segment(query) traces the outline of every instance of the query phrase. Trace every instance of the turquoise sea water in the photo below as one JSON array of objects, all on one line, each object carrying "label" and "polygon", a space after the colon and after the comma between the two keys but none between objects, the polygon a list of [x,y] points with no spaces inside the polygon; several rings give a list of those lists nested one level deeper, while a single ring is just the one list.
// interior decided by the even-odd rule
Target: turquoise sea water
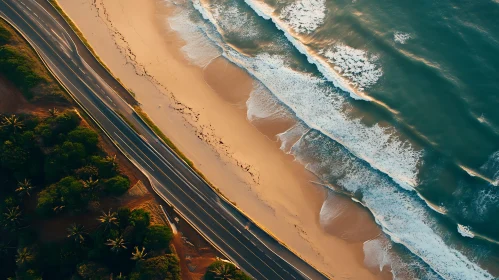
[{"label": "turquoise sea water", "polygon": [[[367,263],[391,269],[394,276],[401,279],[492,279],[499,276],[499,2],[492,0],[457,1],[339,0],[186,0],[172,2],[180,8],[169,21],[172,28],[180,32],[188,44],[183,49],[194,63],[204,66],[214,57],[222,55],[251,74],[256,82],[248,104],[248,119],[294,117],[300,124],[278,135],[284,144],[282,149],[292,154],[333,189],[346,193],[369,209],[387,236],[364,243]],[[324,205],[321,215],[327,216],[328,209]]]}]

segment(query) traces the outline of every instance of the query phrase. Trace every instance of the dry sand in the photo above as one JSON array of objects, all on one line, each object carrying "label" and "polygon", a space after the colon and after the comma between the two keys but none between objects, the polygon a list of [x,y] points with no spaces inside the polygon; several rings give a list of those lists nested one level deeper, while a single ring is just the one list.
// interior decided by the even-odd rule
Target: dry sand
[{"label": "dry sand", "polygon": [[59,0],[61,6],[78,26],[100,57],[120,80],[135,93],[144,110],[164,132],[194,163],[198,169],[232,201],[243,211],[272,233],[310,263],[336,279],[379,279],[381,276],[370,271],[363,265],[362,241],[376,237],[380,232],[367,212],[349,199],[335,196],[334,200],[344,213],[322,227],[319,220],[319,214],[327,192],[321,187],[309,182],[315,178],[290,156],[280,151],[273,135],[284,130],[292,125],[292,121],[250,123],[246,117],[245,103],[252,88],[252,80],[246,73],[222,58],[217,58],[204,69],[189,63],[179,49],[184,45],[176,33],[168,29],[167,20],[170,11],[161,0]]}]

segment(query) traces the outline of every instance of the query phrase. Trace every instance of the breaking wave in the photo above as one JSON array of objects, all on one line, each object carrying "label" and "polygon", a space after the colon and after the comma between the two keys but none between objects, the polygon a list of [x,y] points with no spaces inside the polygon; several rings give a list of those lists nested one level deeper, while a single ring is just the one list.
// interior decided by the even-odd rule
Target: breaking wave
[{"label": "breaking wave", "polygon": [[438,232],[438,227],[431,211],[427,210],[425,203],[411,192],[400,190],[390,179],[368,167],[361,161],[335,142],[328,139],[316,131],[311,131],[299,139],[292,149],[292,154],[310,170],[325,181],[333,183],[355,196],[361,197],[362,204],[366,206],[373,214],[376,221],[393,242],[401,244],[425,262],[432,270],[445,279],[494,279],[489,273],[472,262],[460,252],[448,246]]},{"label": "breaking wave", "polygon": [[285,7],[280,14],[280,18],[290,26],[292,27],[295,32],[302,33],[310,33],[322,25],[326,16],[326,6],[325,0],[299,0]]},{"label": "breaking wave", "polygon": [[[314,64],[325,77],[334,84],[334,86],[348,93],[352,98],[362,100],[370,101],[374,99],[363,93],[364,87],[356,88],[357,81],[353,81],[343,76],[336,71],[334,67],[342,67],[349,70],[347,63],[340,66],[336,65],[331,65],[328,60],[328,58],[323,58],[319,56],[320,54],[313,51],[292,34],[287,23],[278,17],[274,17],[273,14],[275,10],[266,4],[257,0],[244,0],[258,15],[267,20],[271,20],[279,30],[283,31],[288,40],[298,51],[306,56],[309,62]],[[378,79],[372,80],[366,86],[373,85]],[[361,70],[364,67],[359,67],[358,62],[353,66]],[[330,50],[323,50],[322,53],[326,53]],[[367,65],[365,68],[370,69]],[[355,50],[352,47],[351,50]],[[352,53],[346,53],[347,55]],[[380,75],[383,72],[379,72]],[[351,57],[349,60],[352,61]]]},{"label": "breaking wave", "polygon": [[[245,54],[224,41],[224,36],[239,32],[245,39],[260,34],[254,20],[236,6],[225,8],[221,5],[206,7],[198,0],[193,0],[193,6],[207,21],[192,23],[188,13],[178,13],[169,24],[182,35],[187,44],[184,48],[186,55],[203,68],[214,57],[221,55],[246,70],[257,80],[247,103],[247,116],[249,120],[274,118],[292,114],[299,120],[297,124],[279,135],[282,150],[290,153],[324,181],[338,186],[371,211],[379,225],[392,241],[401,244],[420,259],[404,266],[420,267],[425,272],[424,265],[430,266],[425,279],[436,279],[440,277],[448,279],[493,279],[490,274],[471,261],[465,254],[449,246],[439,230],[434,214],[413,190],[419,183],[418,174],[424,151],[408,141],[402,139],[395,128],[377,124],[367,125],[358,117],[353,117],[348,113],[353,110],[346,95],[332,86],[336,86],[357,98],[356,92],[374,85],[382,75],[381,67],[377,63],[377,57],[344,45],[338,45],[321,54],[326,60],[310,54],[300,41],[285,31],[285,36],[300,52],[305,54],[310,62],[316,64],[324,77],[299,70],[283,55],[264,52]],[[404,264],[394,262],[395,256],[388,259],[388,255],[365,260],[368,266],[375,264],[381,268],[389,262],[395,276],[402,273]],[[269,6],[259,7],[256,13],[269,20],[274,10]],[[493,195],[484,191],[482,205],[488,205]],[[379,247],[374,241],[364,246],[370,252]],[[491,161],[484,169],[494,169],[495,164]],[[274,49],[281,43],[280,38],[275,38]],[[201,51],[194,46],[198,44],[207,49]],[[255,1],[245,0],[249,5]]]}]

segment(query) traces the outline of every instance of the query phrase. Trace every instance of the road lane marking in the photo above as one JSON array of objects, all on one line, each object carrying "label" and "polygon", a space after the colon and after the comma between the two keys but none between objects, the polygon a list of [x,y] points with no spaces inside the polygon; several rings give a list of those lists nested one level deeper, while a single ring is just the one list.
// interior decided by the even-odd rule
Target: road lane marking
[{"label": "road lane marking", "polygon": [[[175,169],[169,161],[168,161],[148,142],[146,146],[152,153],[153,151],[161,158],[163,162],[167,164],[167,165],[172,168],[168,168],[180,177],[180,176],[186,180],[188,185],[193,186],[190,188],[196,191],[194,192],[202,193],[202,191],[192,185],[192,183],[185,178],[180,172]],[[252,232],[249,229],[248,232],[255,238],[260,241],[260,243],[277,256],[282,260],[288,264],[301,274],[307,278],[310,279],[307,275],[284,259],[271,249]],[[227,208],[221,205],[222,209],[230,215],[242,226],[245,226],[239,220],[239,219],[232,214]],[[259,248],[255,243],[246,236],[243,233],[242,236],[252,243],[255,247]],[[282,268],[280,264],[273,260],[278,267]],[[239,233],[242,233],[240,230],[234,227]],[[168,150],[171,155],[176,158],[174,154],[173,154]],[[230,223],[226,218],[222,216],[222,218],[226,220]],[[201,180],[198,180],[202,183],[205,183]],[[259,250],[263,253],[263,250]]]},{"label": "road lane marking", "polygon": [[70,44],[66,44],[68,43],[61,37],[52,29],[50,29],[54,35],[62,41],[62,42],[68,49],[69,50],[71,49],[69,45]]},{"label": "road lane marking", "polygon": [[[167,188],[166,188],[156,179],[154,180],[164,187],[162,188],[171,195],[178,203],[184,207],[187,212],[188,212],[204,226],[211,232],[216,236],[219,236],[196,215],[179,199]],[[245,262],[250,266],[258,273],[266,279],[268,279],[257,269],[249,262]],[[238,256],[243,260],[247,260],[246,259],[238,253],[235,249],[232,249],[234,253]],[[233,247],[228,244],[227,244],[223,238],[219,237],[219,238],[228,248],[232,248]],[[165,174],[164,175],[174,184],[176,183],[175,182]],[[228,232],[222,225],[223,230],[224,229],[230,234],[229,230]],[[274,271],[277,275],[279,275],[278,273]],[[202,210],[203,208],[198,205]],[[209,214],[207,215],[211,217]],[[249,249],[247,250],[251,252]],[[189,197],[188,194],[187,197]],[[194,201],[193,198],[192,201]]]},{"label": "road lane marking", "polygon": [[[191,198],[192,201],[207,215],[211,218],[222,228],[226,230],[229,235],[230,235],[236,240],[251,253],[263,263],[271,270],[275,273],[282,279],[285,280],[277,272],[258,256],[228,230],[226,227],[219,223],[217,219],[216,219],[209,213],[200,205],[195,200]],[[183,192],[186,196],[190,198],[190,196],[179,186],[165,173],[155,164],[155,162],[146,155],[133,143],[130,143],[134,146],[148,159],[149,159],[154,166],[176,186],[177,186],[179,190]],[[275,263],[275,261],[267,255],[265,253],[265,256]],[[179,178],[182,182],[186,183],[183,179],[179,177]],[[234,227],[230,222],[229,225],[233,226]],[[153,155],[155,155],[154,152]],[[160,162],[162,162],[161,159]]]},{"label": "road lane marking", "polygon": [[123,143],[124,144],[139,158],[154,172],[155,170],[141,157],[122,139],[115,131],[114,133]]}]

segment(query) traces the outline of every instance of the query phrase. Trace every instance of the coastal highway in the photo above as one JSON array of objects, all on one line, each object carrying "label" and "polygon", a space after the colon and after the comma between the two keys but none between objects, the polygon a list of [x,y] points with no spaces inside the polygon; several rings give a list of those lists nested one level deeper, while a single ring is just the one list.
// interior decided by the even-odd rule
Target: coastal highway
[{"label": "coastal highway", "polygon": [[[328,279],[279,243],[215,193],[209,186],[165,145],[157,137],[138,117],[125,100],[133,104],[125,90],[88,51],[69,26],[46,0],[0,0],[0,16],[17,28],[40,55],[48,67],[81,106],[114,142],[150,179],[158,194],[201,234],[227,257],[255,279],[285,280],[292,279]],[[119,115],[126,117],[136,130],[131,128]]]}]

